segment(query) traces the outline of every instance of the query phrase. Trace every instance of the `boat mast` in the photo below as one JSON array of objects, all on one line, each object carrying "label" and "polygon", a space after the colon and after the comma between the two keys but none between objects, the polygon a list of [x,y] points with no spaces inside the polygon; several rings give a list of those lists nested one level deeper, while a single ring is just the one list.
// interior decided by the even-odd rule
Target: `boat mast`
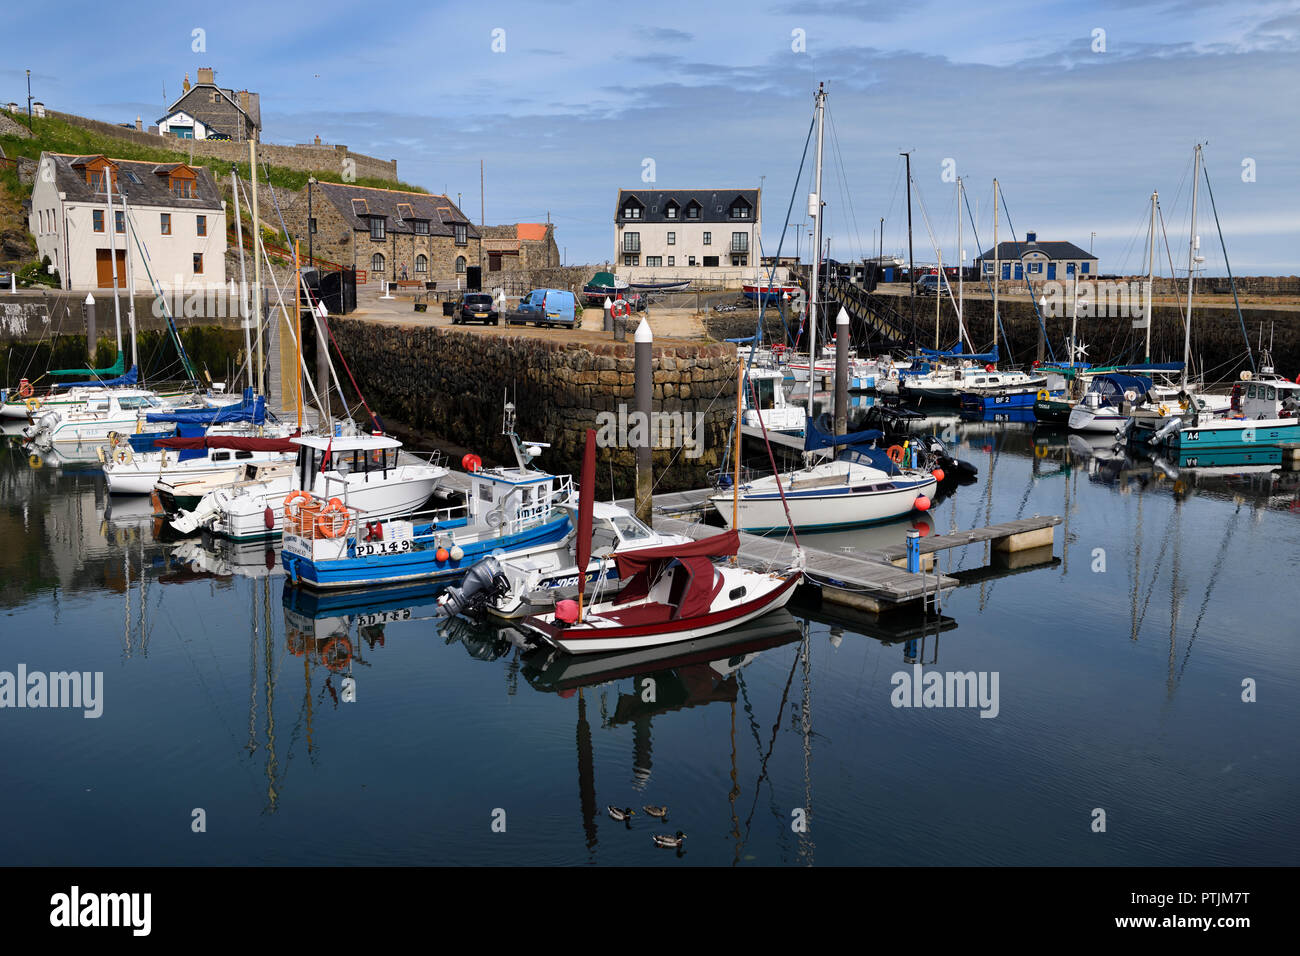
[{"label": "boat mast", "polygon": [[811,280],[812,292],[809,307],[809,377],[808,418],[814,417],[814,397],[816,377],[816,343],[819,270],[821,254],[822,220],[821,204],[825,91],[824,84],[819,83],[819,88],[815,96],[817,127],[817,138],[814,193],[809,197],[809,214],[814,217],[814,255]]},{"label": "boat mast", "polygon": [[1191,315],[1197,244],[1196,225],[1198,190],[1201,154],[1201,146],[1197,143],[1194,152],[1193,187],[1191,205],[1191,217],[1188,266],[1189,270],[1185,327],[1185,341],[1181,388],[1185,393],[1187,386],[1187,371],[1190,361]]},{"label": "boat mast", "polygon": [[[128,298],[128,323],[131,339],[132,351],[131,355],[132,367],[138,367],[136,317],[134,299],[134,276],[132,250],[133,239],[138,243],[138,239],[133,229],[127,205],[127,199],[119,181],[119,192],[121,196],[125,231],[125,261],[127,278]],[[122,347],[119,341],[119,352]]]},{"label": "boat mast", "polygon": [[252,200],[252,237],[254,245],[254,265],[253,310],[255,316],[257,337],[256,346],[256,369],[257,385],[256,392],[261,395],[264,391],[263,340],[261,323],[262,317],[261,284],[261,259],[256,253],[260,245],[260,223],[258,203],[256,152],[256,140],[249,140],[250,159],[250,177]]},{"label": "boat mast", "polygon": [[248,313],[246,268],[242,235],[242,218],[240,206],[240,189],[237,176],[237,166],[232,162],[231,173],[231,185],[234,201],[240,268],[239,311],[244,334],[245,350],[245,361],[251,371],[253,360]]},{"label": "boat mast", "polygon": [[915,285],[912,222],[911,191],[910,160],[910,151],[901,153],[905,157],[907,198],[909,263],[909,315],[912,326],[913,341],[914,345],[919,345],[916,335],[915,318]]},{"label": "boat mast", "polygon": [[1148,251],[1149,265],[1148,283],[1146,293],[1147,298],[1145,311],[1146,327],[1145,354],[1144,363],[1150,363],[1151,359],[1150,349],[1152,332],[1151,328],[1153,312],[1154,264],[1154,243],[1156,223],[1158,192],[1154,190],[1151,196],[1151,213],[1149,231],[1149,247]]},{"label": "boat mast", "polygon": [[957,314],[959,330],[958,343],[965,337],[964,322],[964,250],[962,246],[962,211],[964,187],[960,175],[957,179],[958,198],[957,217],[958,234],[957,232],[959,290]]},{"label": "boat mast", "polygon": [[998,181],[995,177],[993,185],[994,221],[993,237],[994,257],[995,263],[993,285],[993,345],[996,350],[998,338],[998,305],[1000,270],[998,230],[999,226],[999,186]]},{"label": "boat mast", "polygon": [[[118,293],[119,289],[118,274],[116,260],[116,223],[112,193],[113,169],[109,167],[104,170],[107,208],[108,207],[111,273],[114,291],[114,306],[116,329],[116,341],[118,353],[122,351],[120,307]],[[88,350],[93,357],[96,350],[97,343],[91,341],[88,345]],[[125,211],[123,217],[125,221]]]}]

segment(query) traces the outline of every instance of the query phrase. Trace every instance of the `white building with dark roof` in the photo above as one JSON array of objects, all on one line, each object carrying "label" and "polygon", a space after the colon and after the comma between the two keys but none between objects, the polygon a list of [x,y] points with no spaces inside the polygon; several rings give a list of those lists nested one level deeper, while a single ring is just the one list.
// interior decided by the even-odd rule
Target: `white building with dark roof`
[{"label": "white building with dark roof", "polygon": [[[128,256],[136,292],[151,292],[150,274],[166,290],[202,289],[225,284],[226,210],[210,170],[179,163],[167,164],[43,152],[30,201],[29,231],[36,237],[39,257],[48,256],[60,275],[63,289],[112,288],[114,251],[116,255],[118,287],[126,289]],[[131,229],[127,230],[121,195],[125,194]],[[112,216],[105,190],[111,182],[113,194]]]},{"label": "white building with dark roof", "polygon": [[619,189],[615,214],[615,266],[618,276],[631,282],[670,281],[680,279],[703,280],[734,286],[756,278],[761,230],[761,190],[757,188],[669,189]]},{"label": "white building with dark roof", "polygon": [[[1032,282],[1096,277],[1098,259],[1091,253],[1067,241],[1038,241],[1036,232],[1027,232],[1023,242],[1005,241],[998,243],[996,260],[1000,267],[1002,280]],[[995,268],[995,252],[990,249],[974,260],[978,275],[992,279]]]}]

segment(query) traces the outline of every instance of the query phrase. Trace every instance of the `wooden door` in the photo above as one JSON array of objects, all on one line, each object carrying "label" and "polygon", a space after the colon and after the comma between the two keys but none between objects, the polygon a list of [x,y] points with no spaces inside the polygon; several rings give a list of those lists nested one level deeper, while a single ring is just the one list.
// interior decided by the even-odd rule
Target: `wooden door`
[{"label": "wooden door", "polygon": [[[113,265],[109,249],[97,249],[96,254],[96,288],[113,288]],[[126,289],[125,250],[116,250],[117,286]]]}]

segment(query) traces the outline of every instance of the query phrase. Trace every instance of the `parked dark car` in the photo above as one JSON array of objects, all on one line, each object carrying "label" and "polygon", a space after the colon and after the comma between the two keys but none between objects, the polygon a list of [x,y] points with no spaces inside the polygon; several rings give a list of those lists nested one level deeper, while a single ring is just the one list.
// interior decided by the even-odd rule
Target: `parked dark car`
[{"label": "parked dark car", "polygon": [[453,313],[453,324],[466,324],[472,322],[479,322],[496,325],[500,325],[500,316],[491,294],[478,292],[463,294]]},{"label": "parked dark car", "polygon": [[918,295],[928,295],[937,294],[941,288],[946,292],[950,290],[951,286],[947,277],[943,277],[943,283],[941,287],[939,275],[931,273],[919,277],[916,282],[915,288]]}]

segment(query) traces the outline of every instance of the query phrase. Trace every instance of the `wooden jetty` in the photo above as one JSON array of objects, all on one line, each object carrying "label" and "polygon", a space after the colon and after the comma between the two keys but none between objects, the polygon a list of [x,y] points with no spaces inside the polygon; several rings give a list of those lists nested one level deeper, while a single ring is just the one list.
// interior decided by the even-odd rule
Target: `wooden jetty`
[{"label": "wooden jetty", "polygon": [[[994,553],[1030,552],[1037,556],[1054,543],[1054,528],[1063,519],[1053,515],[1022,519],[951,534],[929,536],[920,540],[923,573],[907,572],[905,547],[834,553],[806,547],[802,548],[805,574],[809,580],[821,587],[823,600],[875,613],[931,603],[940,595],[960,585],[958,578],[932,572],[934,553],[974,543],[991,542]],[[765,570],[789,567],[796,562],[795,546],[788,538],[766,537],[740,532],[739,562],[748,567]],[[717,527],[665,516],[655,516],[656,530],[699,538],[718,533]]]}]

